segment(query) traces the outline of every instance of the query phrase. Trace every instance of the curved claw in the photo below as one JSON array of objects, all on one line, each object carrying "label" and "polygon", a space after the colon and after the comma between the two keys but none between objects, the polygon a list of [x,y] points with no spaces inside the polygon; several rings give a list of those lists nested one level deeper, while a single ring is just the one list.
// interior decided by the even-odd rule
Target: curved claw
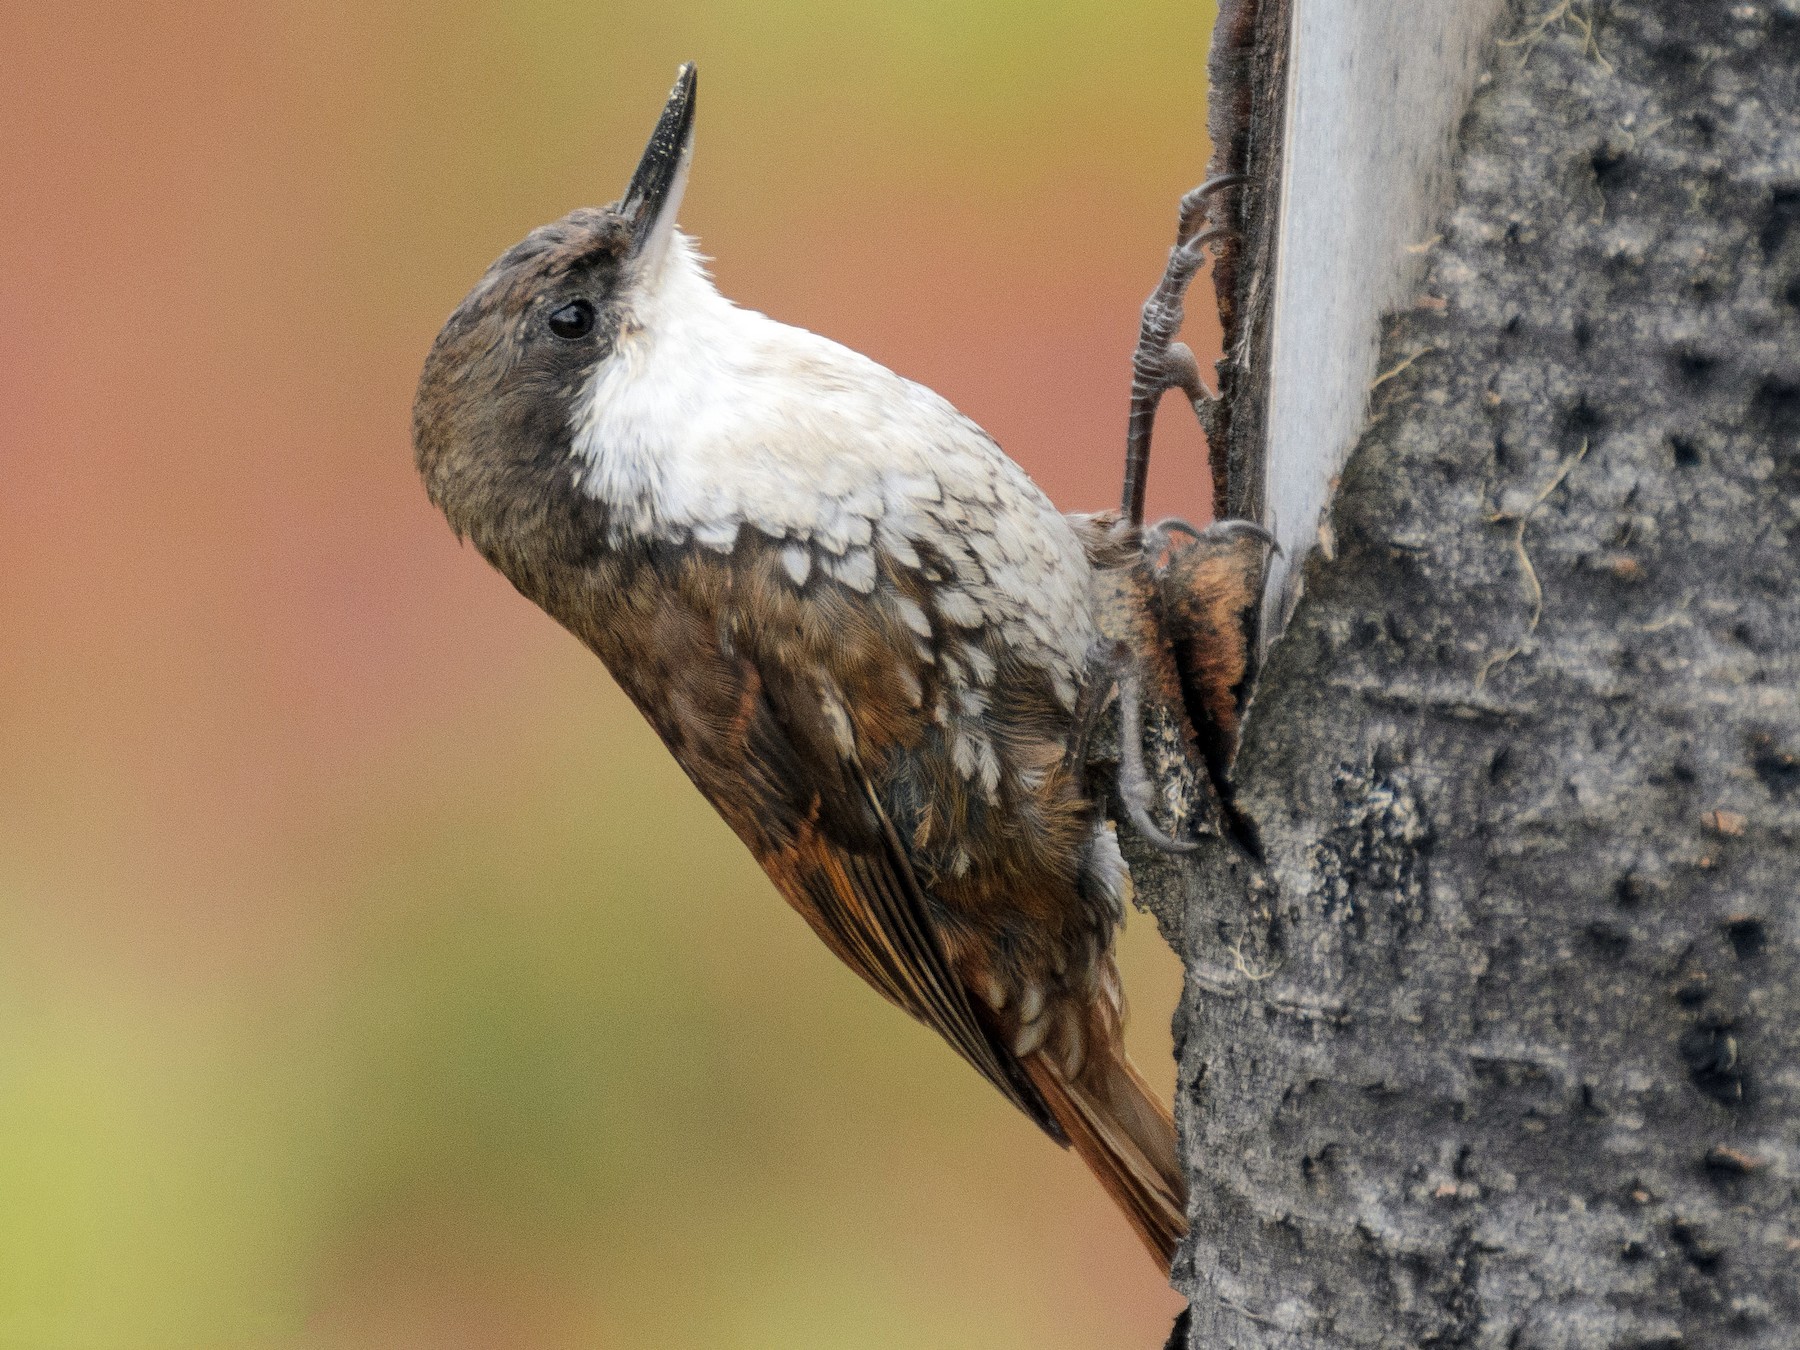
[{"label": "curved claw", "polygon": [[1194,218],[1208,197],[1225,188],[1239,185],[1247,180],[1247,175],[1239,173],[1230,173],[1215,176],[1183,195],[1179,207],[1179,234],[1184,238],[1192,231]]},{"label": "curved claw", "polygon": [[1183,534],[1194,539],[1200,539],[1205,531],[1182,518],[1170,517],[1159,521],[1150,528],[1150,532],[1162,536],[1170,534]]},{"label": "curved claw", "polygon": [[1278,554],[1282,552],[1281,547],[1273,534],[1259,523],[1243,518],[1230,518],[1214,522],[1205,533],[1223,535],[1227,537],[1243,535],[1255,538]]},{"label": "curved claw", "polygon": [[1126,812],[1134,827],[1148,843],[1160,851],[1175,855],[1182,855],[1197,851],[1200,846],[1197,842],[1175,840],[1164,834],[1150,818],[1145,807],[1125,796],[1124,803]]},{"label": "curved claw", "polygon": [[1165,390],[1180,387],[1188,396],[1203,424],[1214,396],[1205,386],[1191,352],[1175,340],[1182,324],[1184,295],[1204,260],[1206,245],[1232,232],[1225,226],[1212,226],[1187,237],[1185,230],[1190,221],[1183,220],[1183,233],[1170,253],[1163,276],[1142,308],[1138,341],[1134,351],[1121,515],[1134,526],[1142,523],[1152,433],[1159,399]]},{"label": "curved claw", "polygon": [[1213,522],[1203,529],[1181,518],[1166,518],[1147,528],[1143,535],[1145,552],[1158,551],[1167,544],[1168,535],[1181,534],[1196,540],[1249,536],[1278,554],[1282,553],[1281,546],[1271,532],[1259,523],[1245,518],[1229,518]]},{"label": "curved claw", "polygon": [[1159,558],[1170,545],[1170,535],[1181,534],[1198,541],[1202,536],[1202,530],[1185,520],[1178,518],[1166,518],[1143,530],[1141,547],[1144,555],[1151,559]]}]

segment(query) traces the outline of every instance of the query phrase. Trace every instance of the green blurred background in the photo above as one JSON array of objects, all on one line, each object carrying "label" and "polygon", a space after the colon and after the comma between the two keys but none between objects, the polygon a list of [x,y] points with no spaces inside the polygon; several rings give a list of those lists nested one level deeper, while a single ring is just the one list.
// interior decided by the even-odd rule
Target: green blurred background
[{"label": "green blurred background", "polygon": [[[776,896],[593,661],[450,537],[411,475],[411,386],[433,331],[490,259],[539,221],[618,195],[680,59],[702,66],[698,158],[684,216],[735,299],[842,340],[935,387],[992,430],[1067,509],[1114,502],[1134,315],[1167,246],[1177,194],[1204,175],[1203,70],[1211,4],[932,0],[849,7],[822,1],[240,4],[183,2],[8,7],[0,295],[0,1346],[37,1350],[184,1347],[1109,1347],[1159,1344],[1178,1305],[1094,1183],[941,1046],[841,970]],[[1177,965],[1142,917],[1124,942],[1137,1059],[1165,1089]],[[1162,510],[1205,510],[1199,439],[1170,416],[1154,488]]]}]

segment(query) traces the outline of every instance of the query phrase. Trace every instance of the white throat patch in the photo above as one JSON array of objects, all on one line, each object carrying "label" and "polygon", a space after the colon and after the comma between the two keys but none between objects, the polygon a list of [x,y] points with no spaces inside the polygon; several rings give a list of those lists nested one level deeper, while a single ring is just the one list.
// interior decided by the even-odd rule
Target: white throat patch
[{"label": "white throat patch", "polygon": [[715,290],[690,239],[676,231],[656,275],[641,282],[612,355],[598,367],[573,419],[577,484],[610,507],[614,543],[644,538],[731,551],[745,526],[784,544],[783,565],[797,586],[820,572],[855,591],[871,594],[879,579],[874,548],[900,567],[916,568],[925,548],[946,562],[951,575],[932,579],[940,613],[967,628],[989,625],[1026,660],[1047,669],[1070,699],[1094,633],[1088,606],[1089,566],[1073,527],[985,433],[936,394],[829,340],[735,306]]}]

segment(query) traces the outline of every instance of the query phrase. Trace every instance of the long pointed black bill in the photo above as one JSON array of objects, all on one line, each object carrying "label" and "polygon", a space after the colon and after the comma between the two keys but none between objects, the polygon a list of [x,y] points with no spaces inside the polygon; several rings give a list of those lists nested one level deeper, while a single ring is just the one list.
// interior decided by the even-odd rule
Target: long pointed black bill
[{"label": "long pointed black bill", "polygon": [[691,152],[695,110],[696,68],[692,62],[683,64],[660,118],[619,207],[633,227],[633,254],[640,253],[656,238],[666,235],[684,188],[687,164]]}]

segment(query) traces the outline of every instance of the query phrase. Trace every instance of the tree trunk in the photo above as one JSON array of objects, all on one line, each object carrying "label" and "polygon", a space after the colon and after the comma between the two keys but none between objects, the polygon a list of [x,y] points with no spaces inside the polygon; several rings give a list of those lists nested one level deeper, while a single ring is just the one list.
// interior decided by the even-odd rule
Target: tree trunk
[{"label": "tree trunk", "polygon": [[1237,804],[1260,840],[1261,863],[1224,844],[1147,885],[1189,971],[1176,1031],[1194,1230],[1176,1265],[1192,1347],[1794,1345],[1800,1320],[1800,970],[1800,1],[1509,0],[1462,131],[1453,194],[1419,299],[1388,331],[1368,420],[1304,568],[1298,608],[1269,651],[1236,761]]}]

